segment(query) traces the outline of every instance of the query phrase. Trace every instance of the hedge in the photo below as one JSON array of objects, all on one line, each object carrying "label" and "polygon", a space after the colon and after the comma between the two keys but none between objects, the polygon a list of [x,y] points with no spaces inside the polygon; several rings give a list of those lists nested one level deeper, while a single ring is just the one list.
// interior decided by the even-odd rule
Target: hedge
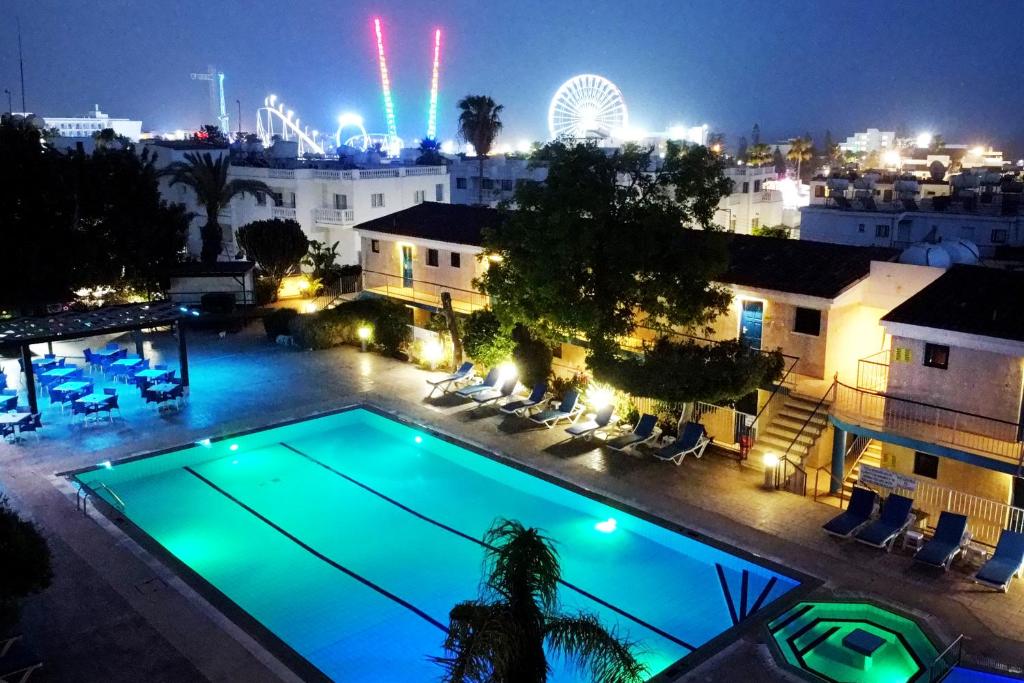
[{"label": "hedge", "polygon": [[290,321],[299,315],[297,309],[287,308],[276,309],[264,316],[263,323],[267,337],[272,341],[276,340],[279,335],[288,335],[290,332],[289,327]]},{"label": "hedge", "polygon": [[333,309],[328,309],[315,313],[295,316],[288,323],[289,332],[298,346],[311,349],[324,349],[343,344],[360,344],[357,330],[363,325],[369,325],[373,330],[371,345],[390,355],[396,355],[411,338],[408,309],[400,304],[381,299],[367,298],[343,303]]}]

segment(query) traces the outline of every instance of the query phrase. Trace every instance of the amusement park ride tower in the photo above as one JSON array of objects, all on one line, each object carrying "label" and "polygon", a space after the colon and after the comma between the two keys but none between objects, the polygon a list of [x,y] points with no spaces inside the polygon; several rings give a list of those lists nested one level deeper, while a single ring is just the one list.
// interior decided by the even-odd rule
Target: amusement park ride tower
[{"label": "amusement park ride tower", "polygon": [[191,80],[209,81],[211,112],[220,130],[226,134],[230,132],[229,118],[226,111],[224,88],[225,73],[217,71],[211,64],[206,73],[191,73]]}]

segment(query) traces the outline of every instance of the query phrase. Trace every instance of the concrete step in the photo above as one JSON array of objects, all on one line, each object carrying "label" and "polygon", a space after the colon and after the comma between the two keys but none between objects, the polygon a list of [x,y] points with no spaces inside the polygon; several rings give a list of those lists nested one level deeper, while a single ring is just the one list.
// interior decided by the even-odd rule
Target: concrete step
[{"label": "concrete step", "polygon": [[785,426],[791,429],[795,432],[804,427],[804,431],[813,430],[819,433],[824,430],[827,423],[827,419],[818,419],[817,417],[808,422],[806,416],[801,417],[796,415],[791,415],[783,413],[778,413],[772,421],[773,425]]},{"label": "concrete step", "polygon": [[802,425],[806,420],[813,424],[823,425],[827,423],[828,419],[827,411],[820,411],[812,416],[812,409],[798,406],[792,406],[786,405],[781,408],[776,415],[774,419],[783,418],[797,421]]},{"label": "concrete step", "polygon": [[799,434],[796,430],[785,426],[781,426],[773,422],[760,436],[770,435],[788,442],[795,440],[809,446],[813,444],[820,433],[808,429]]},{"label": "concrete step", "polygon": [[805,456],[809,449],[807,445],[799,442],[795,443],[790,447],[792,440],[774,435],[770,433],[764,433],[757,438],[757,446],[764,446],[766,450],[771,450],[781,454],[790,448],[790,453],[799,454],[801,458]]}]

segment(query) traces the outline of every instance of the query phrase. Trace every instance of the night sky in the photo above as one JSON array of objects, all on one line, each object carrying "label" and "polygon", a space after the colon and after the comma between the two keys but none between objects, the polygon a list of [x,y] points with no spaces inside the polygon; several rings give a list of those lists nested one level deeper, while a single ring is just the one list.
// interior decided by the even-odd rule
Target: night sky
[{"label": "night sky", "polygon": [[20,15],[25,44],[27,108],[43,115],[78,115],[98,104],[111,115],[142,119],[145,129],[187,128],[208,120],[208,90],[188,76],[213,64],[225,72],[231,126],[235,128],[236,99],[242,100],[244,129],[254,129],[255,108],[269,92],[277,94],[308,124],[326,130],[344,109],[362,113],[371,132],[385,129],[371,17],[383,18],[400,135],[412,139],[426,132],[432,29],[443,28],[439,138],[454,136],[456,99],[468,93],[486,93],[505,105],[506,142],[545,137],[547,103],[559,84],[576,73],[595,72],[613,80],[623,92],[634,125],[659,131],[674,123],[709,124],[713,131],[724,131],[731,145],[758,121],[766,142],[810,131],[817,139],[829,127],[837,140],[868,127],[942,132],[948,142],[987,143],[1024,153],[1024,94],[1020,51],[1024,40],[1024,3],[1020,0],[823,2],[715,0],[697,2],[512,0],[508,2],[397,0],[237,2],[203,0],[153,1],[2,0],[0,19],[0,85],[14,92],[15,108],[20,110],[15,17]]}]

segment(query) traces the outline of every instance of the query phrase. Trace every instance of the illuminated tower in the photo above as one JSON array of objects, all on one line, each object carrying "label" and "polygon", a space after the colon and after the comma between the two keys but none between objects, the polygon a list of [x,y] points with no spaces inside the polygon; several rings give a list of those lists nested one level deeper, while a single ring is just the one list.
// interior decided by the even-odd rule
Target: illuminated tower
[{"label": "illuminated tower", "polygon": [[398,139],[395,115],[385,55],[381,22],[379,18],[374,18],[374,26],[376,38],[379,64],[384,101],[387,129],[391,145],[394,145]]},{"label": "illuminated tower", "polygon": [[427,130],[427,138],[436,139],[437,110],[438,100],[439,68],[440,49],[441,39],[441,29],[436,29],[434,37],[433,62]]}]

